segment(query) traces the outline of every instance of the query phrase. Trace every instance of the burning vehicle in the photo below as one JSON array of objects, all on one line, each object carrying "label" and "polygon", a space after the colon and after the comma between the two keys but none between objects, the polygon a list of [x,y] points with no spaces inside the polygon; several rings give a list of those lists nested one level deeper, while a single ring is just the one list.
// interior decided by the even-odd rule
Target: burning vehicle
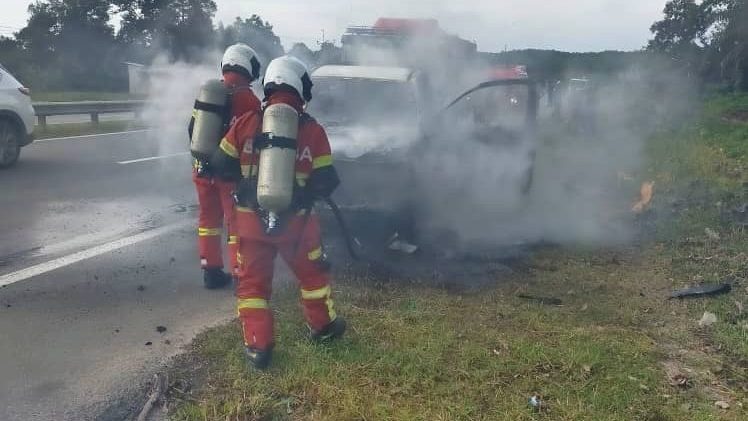
[{"label": "burning vehicle", "polygon": [[[508,190],[520,196],[527,193],[531,186],[534,158],[534,127],[537,116],[538,96],[535,82],[529,78],[525,66],[490,65],[477,59],[475,44],[442,32],[435,20],[379,19],[373,27],[351,27],[342,39],[345,65],[327,65],[317,68],[311,75],[315,88],[315,98],[309,105],[309,112],[326,128],[343,183],[335,194],[335,199],[345,210],[357,235],[364,229],[368,235],[360,235],[365,242],[393,247],[410,253],[422,238],[424,229],[431,231],[432,227],[425,215],[431,215],[446,202],[460,201],[461,194],[475,188],[475,178],[486,175],[463,168],[454,172],[452,166],[471,162],[475,154],[484,157],[506,154],[511,165],[501,164],[500,173],[491,168],[495,190],[485,192],[491,202],[505,198]],[[475,203],[472,198],[461,203]]]}]

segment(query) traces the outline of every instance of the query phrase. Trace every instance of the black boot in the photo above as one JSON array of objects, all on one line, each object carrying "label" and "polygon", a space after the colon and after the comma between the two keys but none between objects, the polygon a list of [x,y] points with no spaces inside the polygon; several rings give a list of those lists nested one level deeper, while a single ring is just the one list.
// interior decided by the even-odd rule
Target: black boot
[{"label": "black boot", "polygon": [[205,268],[204,271],[204,285],[206,289],[217,289],[222,288],[228,285],[232,282],[232,277],[224,272],[221,268]]},{"label": "black boot", "polygon": [[310,333],[310,339],[315,342],[327,342],[332,340],[338,338],[342,337],[346,329],[346,324],[345,320],[341,317],[337,317],[321,330],[315,332],[313,329]]},{"label": "black boot", "polygon": [[269,365],[271,363],[273,346],[272,346],[266,350],[260,350],[250,347],[245,347],[245,353],[249,362],[255,369],[262,370],[266,369]]}]

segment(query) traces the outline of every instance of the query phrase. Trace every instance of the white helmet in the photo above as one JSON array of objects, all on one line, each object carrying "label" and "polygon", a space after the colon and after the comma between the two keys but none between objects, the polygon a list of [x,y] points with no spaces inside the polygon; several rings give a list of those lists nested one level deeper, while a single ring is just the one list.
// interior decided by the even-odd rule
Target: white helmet
[{"label": "white helmet", "polygon": [[230,46],[225,50],[221,63],[221,67],[222,71],[235,71],[245,76],[251,81],[258,79],[260,75],[260,69],[261,65],[254,50],[246,44],[242,43],[237,43]]},{"label": "white helmet", "polygon": [[287,55],[276,58],[269,63],[265,73],[263,84],[265,95],[269,96],[272,91],[284,85],[293,89],[305,102],[309,102],[312,98],[311,88],[312,84],[306,65],[300,60],[292,56]]}]

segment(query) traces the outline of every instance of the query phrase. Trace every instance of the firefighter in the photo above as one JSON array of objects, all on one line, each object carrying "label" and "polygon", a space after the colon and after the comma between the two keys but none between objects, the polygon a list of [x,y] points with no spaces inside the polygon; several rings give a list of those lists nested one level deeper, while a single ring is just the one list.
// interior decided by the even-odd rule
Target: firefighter
[{"label": "firefighter", "polygon": [[[237,179],[222,179],[215,176],[209,164],[209,158],[197,156],[193,153],[193,172],[192,177],[197,191],[199,210],[198,233],[198,246],[205,288],[212,289],[224,287],[231,282],[232,276],[236,276],[238,244],[238,238],[235,232],[233,205],[233,194]],[[221,111],[224,123],[215,139],[215,146],[238,117],[251,111],[259,111],[261,107],[260,101],[252,92],[251,83],[260,77],[260,63],[254,50],[246,44],[238,43],[228,47],[225,51],[221,63],[223,85],[226,91],[226,105]],[[223,271],[224,263],[222,253],[222,238],[224,222],[227,230],[227,246],[232,273],[228,274]],[[195,120],[200,108],[197,102],[189,128],[189,134],[192,139]]]},{"label": "firefighter", "polygon": [[241,117],[225,136],[211,162],[229,177],[240,172],[242,177],[237,194],[236,218],[240,244],[237,293],[239,318],[241,322],[248,360],[259,370],[268,367],[274,345],[272,312],[269,305],[275,257],[279,254],[298,278],[304,315],[313,341],[326,341],[342,336],[347,323],[334,311],[327,261],[321,242],[320,221],[313,211],[314,201],[330,195],[340,182],[333,166],[330,146],[324,129],[310,116],[304,112],[304,104],[311,100],[312,83],[304,64],[294,57],[284,56],[274,60],[269,64],[264,78],[265,108],[262,113],[250,112]]}]

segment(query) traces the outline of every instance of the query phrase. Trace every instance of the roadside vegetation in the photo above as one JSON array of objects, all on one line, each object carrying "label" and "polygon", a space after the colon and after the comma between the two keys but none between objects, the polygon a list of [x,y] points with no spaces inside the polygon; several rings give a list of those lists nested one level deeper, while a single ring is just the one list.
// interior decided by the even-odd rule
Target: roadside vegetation
[{"label": "roadside vegetation", "polygon": [[135,100],[141,100],[146,98],[142,95],[131,94],[127,92],[86,91],[54,91],[52,92],[32,92],[32,100],[36,102],[63,102],[86,101],[112,101]]},{"label": "roadside vegetation", "polygon": [[[273,368],[265,374],[252,371],[244,361],[240,329],[234,323],[203,332],[172,373],[167,406],[169,415],[176,420],[277,419],[307,419],[311,420],[392,419],[454,420],[458,419],[673,420],[748,419],[748,290],[748,240],[745,204],[748,200],[748,96],[724,96],[709,101],[693,124],[656,135],[648,144],[649,165],[638,181],[654,180],[656,193],[649,209],[638,217],[640,241],[626,248],[569,250],[549,246],[538,249],[531,258],[511,264],[513,271],[494,286],[476,293],[449,291],[408,282],[353,277],[339,279],[336,286],[340,312],[350,318],[352,329],[343,341],[326,346],[308,344],[294,288],[283,288],[274,298],[279,345]],[[666,300],[672,290],[707,283],[730,282],[731,293],[713,297]],[[520,299],[521,294],[558,298],[561,306]],[[716,316],[716,322],[708,325],[698,323],[706,311]],[[528,404],[533,394],[541,400],[538,408]]]},{"label": "roadside vegetation", "polygon": [[93,134],[113,133],[123,131],[143,129],[148,127],[141,122],[124,120],[122,121],[102,121],[97,124],[89,123],[76,123],[54,124],[48,124],[44,129],[40,126],[36,126],[34,133],[36,139],[42,139],[71,136],[77,136]]}]

